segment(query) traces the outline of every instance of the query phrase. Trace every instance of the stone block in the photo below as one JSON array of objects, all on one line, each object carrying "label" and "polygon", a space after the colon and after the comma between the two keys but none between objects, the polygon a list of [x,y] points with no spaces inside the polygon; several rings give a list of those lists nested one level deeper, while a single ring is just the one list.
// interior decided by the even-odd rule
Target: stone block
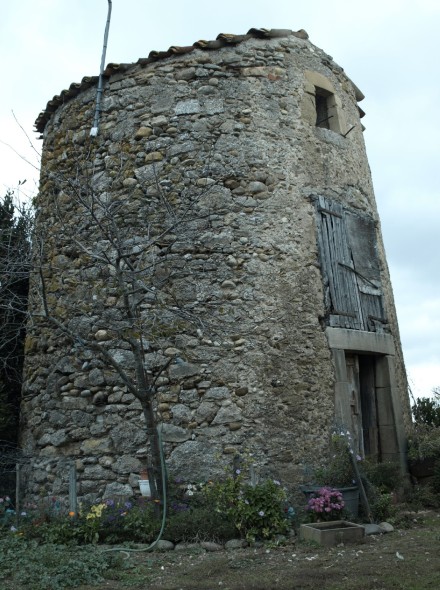
[{"label": "stone block", "polygon": [[106,485],[102,498],[104,500],[109,499],[113,499],[117,498],[118,499],[123,498],[130,499],[133,495],[133,488],[128,484],[124,484],[116,482],[113,482]]},{"label": "stone block", "polygon": [[215,403],[204,400],[197,409],[195,416],[199,422],[208,422],[208,423],[212,421],[216,415],[218,410],[218,406]]},{"label": "stone block", "polygon": [[200,369],[197,365],[192,364],[183,362],[184,363],[171,365],[169,369],[169,376],[171,380],[178,380],[187,377],[194,376],[198,374]]},{"label": "stone block", "polygon": [[226,387],[212,387],[206,391],[203,397],[204,401],[214,401],[219,402],[231,398],[230,390]]},{"label": "stone block", "polygon": [[242,418],[241,410],[235,406],[228,406],[226,407],[221,407],[215,417],[213,421],[213,425],[220,424],[225,424],[241,422]]},{"label": "stone block", "polygon": [[361,542],[365,535],[365,530],[363,526],[346,521],[331,521],[327,522],[302,524],[300,528],[300,536],[303,541],[312,541],[324,546],[329,547],[341,544]]},{"label": "stone block", "polygon": [[84,441],[81,446],[81,450],[84,454],[99,455],[103,453],[107,453],[113,451],[113,446],[111,440],[107,438],[100,438],[96,439],[92,438],[91,439]]},{"label": "stone block", "polygon": [[164,423],[161,427],[162,440],[165,442],[172,442],[181,443],[188,440],[191,436],[189,431],[173,424]]},{"label": "stone block", "polygon": [[113,462],[111,467],[114,472],[120,474],[128,474],[132,472],[139,473],[142,468],[142,464],[140,460],[130,455],[122,455]]},{"label": "stone block", "polygon": [[123,422],[112,429],[110,433],[110,437],[113,443],[115,449],[122,453],[133,448],[138,448],[144,444],[146,439],[146,434],[145,430],[136,425],[131,422]]}]

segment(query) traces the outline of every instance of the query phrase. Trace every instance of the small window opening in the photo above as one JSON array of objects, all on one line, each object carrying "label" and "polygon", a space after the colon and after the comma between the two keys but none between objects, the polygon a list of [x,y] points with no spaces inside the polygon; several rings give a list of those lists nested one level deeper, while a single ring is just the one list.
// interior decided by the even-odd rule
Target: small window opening
[{"label": "small window opening", "polygon": [[305,80],[304,95],[302,101],[302,114],[307,123],[318,128],[326,129],[341,134],[345,133],[347,128],[342,107],[342,103],[333,86],[329,79],[317,72],[305,70]]},{"label": "small window opening", "polygon": [[317,127],[329,129],[331,128],[330,123],[330,119],[334,116],[329,113],[329,101],[328,101],[330,94],[326,93],[322,89],[316,88],[315,100],[316,116],[316,122],[315,124]]}]

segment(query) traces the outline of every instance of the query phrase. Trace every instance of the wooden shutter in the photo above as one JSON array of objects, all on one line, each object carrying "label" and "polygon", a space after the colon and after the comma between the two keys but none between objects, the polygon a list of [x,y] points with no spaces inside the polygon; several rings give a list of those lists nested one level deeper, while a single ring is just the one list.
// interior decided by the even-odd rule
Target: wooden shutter
[{"label": "wooden shutter", "polygon": [[373,219],[364,215],[357,214],[352,211],[345,211],[345,218],[347,231],[358,287],[365,330],[382,332],[387,322],[383,305],[383,294],[381,282],[379,260],[377,253],[376,226]]},{"label": "wooden shutter", "polygon": [[318,242],[324,285],[327,318],[329,326],[370,331],[382,331],[386,321],[383,310],[382,295],[380,280],[380,272],[376,250],[376,238],[374,222],[371,218],[346,211],[339,203],[320,197],[317,200],[318,228]]}]

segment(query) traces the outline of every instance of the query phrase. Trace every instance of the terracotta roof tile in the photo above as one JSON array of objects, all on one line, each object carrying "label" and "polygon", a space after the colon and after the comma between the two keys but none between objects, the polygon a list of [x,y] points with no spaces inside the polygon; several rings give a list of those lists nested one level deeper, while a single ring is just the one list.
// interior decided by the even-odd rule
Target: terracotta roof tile
[{"label": "terracotta roof tile", "polygon": [[[304,39],[308,39],[308,34],[302,29],[296,32],[288,29],[263,29],[251,28],[246,35],[238,35],[223,33],[219,34],[215,40],[200,40],[196,42],[191,46],[171,46],[167,51],[150,51],[148,58],[140,58],[136,63],[142,67],[154,62],[176,55],[180,55],[192,52],[195,48],[209,51],[232,45],[236,45],[250,38],[257,38],[264,39],[286,37],[292,35]],[[98,76],[85,76],[80,83],[72,83],[68,89],[64,90],[58,95],[54,96],[47,104],[45,110],[40,113],[35,123],[36,132],[43,132],[46,125],[52,114],[58,107],[84,90],[98,83]],[[109,63],[102,74],[108,78],[117,71],[122,72],[135,64],[121,64]]]}]

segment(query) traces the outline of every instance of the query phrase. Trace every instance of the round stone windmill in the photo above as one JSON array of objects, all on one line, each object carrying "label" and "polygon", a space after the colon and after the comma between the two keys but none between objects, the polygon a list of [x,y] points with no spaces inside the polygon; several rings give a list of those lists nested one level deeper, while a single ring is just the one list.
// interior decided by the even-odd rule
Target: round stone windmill
[{"label": "round stone windmill", "polygon": [[312,44],[304,31],[252,29],[245,35],[219,35],[217,39],[155,53],[132,64],[111,64],[105,69],[97,132],[90,136],[96,108],[96,77],[83,79],[51,100],[35,125],[44,138],[40,193],[36,203],[39,241],[31,300],[32,320],[27,338],[21,438],[24,451],[33,458],[27,486],[30,492],[63,493],[66,489],[64,463],[75,460],[80,494],[132,494],[139,474],[151,451],[145,433],[147,413],[131,389],[147,378],[155,420],[160,424],[169,473],[194,482],[219,476],[235,456],[248,456],[262,478],[270,474],[292,488],[302,482],[306,465],[325,453],[332,428],[349,429],[357,452],[378,459],[404,461],[405,423],[409,421],[406,381],[392,292],[363,137],[361,93],[331,57]]}]

